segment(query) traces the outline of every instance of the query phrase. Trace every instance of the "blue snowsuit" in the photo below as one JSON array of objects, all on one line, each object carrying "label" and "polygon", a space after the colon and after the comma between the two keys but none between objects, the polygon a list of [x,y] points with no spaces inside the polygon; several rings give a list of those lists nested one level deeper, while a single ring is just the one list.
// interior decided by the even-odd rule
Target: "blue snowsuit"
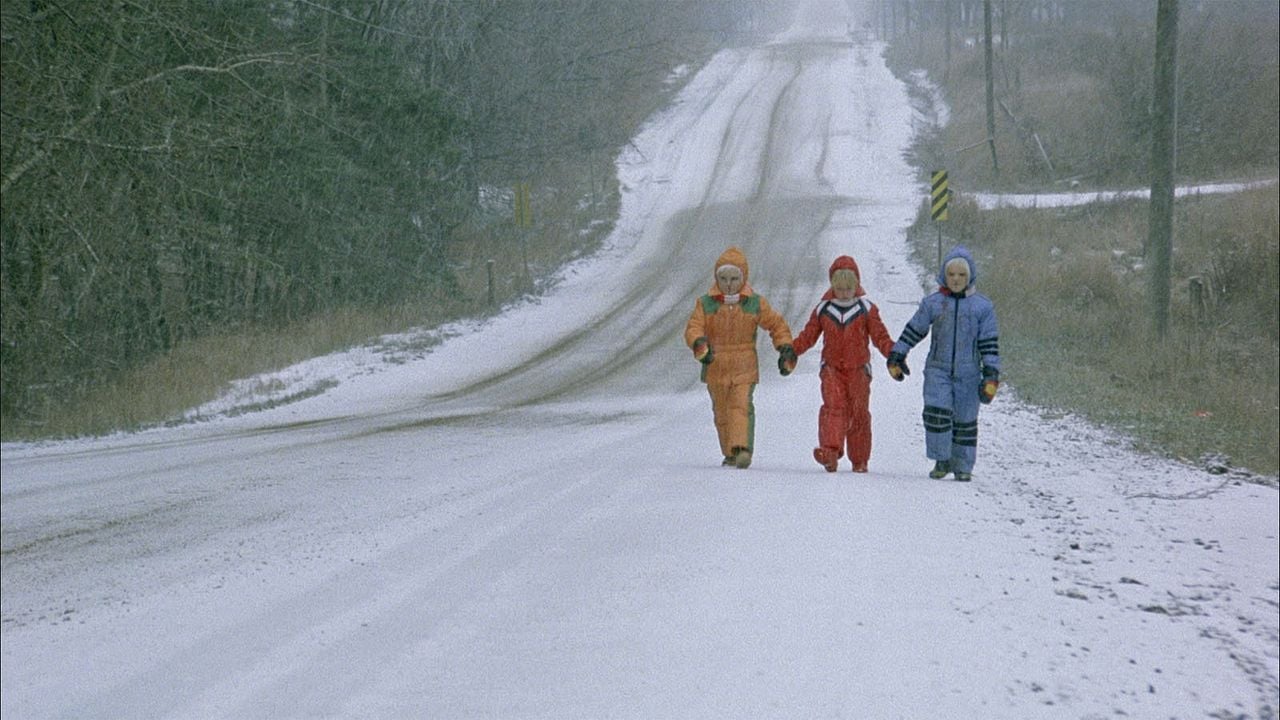
[{"label": "blue snowsuit", "polygon": [[[976,459],[977,439],[977,418],[980,405],[979,392],[985,370],[990,376],[998,376],[1000,366],[997,319],[992,302],[976,290],[977,267],[969,251],[958,245],[944,259],[937,278],[941,289],[924,298],[892,349],[904,356],[931,331],[932,337],[924,377],[924,400],[923,419],[926,435],[926,451],[928,459],[949,462],[952,471],[971,472]],[[969,266],[969,285],[961,294],[953,294],[946,288],[945,265],[955,258],[963,258]]]}]

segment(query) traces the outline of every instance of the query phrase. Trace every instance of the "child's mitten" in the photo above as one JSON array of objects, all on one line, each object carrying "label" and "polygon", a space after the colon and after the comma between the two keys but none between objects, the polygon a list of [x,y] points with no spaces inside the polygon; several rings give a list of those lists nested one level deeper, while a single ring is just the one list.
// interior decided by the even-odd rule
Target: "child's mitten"
[{"label": "child's mitten", "polygon": [[787,376],[793,372],[797,364],[798,358],[792,346],[788,345],[784,345],[779,348],[779,354],[778,365],[779,371],[782,376]]},{"label": "child's mitten", "polygon": [[895,381],[903,381],[906,375],[910,375],[910,371],[906,363],[905,355],[899,352],[891,352],[887,359],[887,368],[890,375]]},{"label": "child's mitten", "polygon": [[983,368],[983,379],[979,388],[979,399],[984,404],[989,404],[994,398],[997,392],[999,385],[999,375],[998,371],[992,368]]},{"label": "child's mitten", "polygon": [[706,337],[699,337],[693,342],[692,349],[694,358],[704,365],[710,364],[713,360],[713,351]]}]

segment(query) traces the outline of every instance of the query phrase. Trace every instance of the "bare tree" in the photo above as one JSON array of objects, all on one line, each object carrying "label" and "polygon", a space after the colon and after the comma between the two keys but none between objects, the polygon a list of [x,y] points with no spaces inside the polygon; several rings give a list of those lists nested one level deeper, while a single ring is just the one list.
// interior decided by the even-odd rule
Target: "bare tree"
[{"label": "bare tree", "polygon": [[943,79],[944,86],[949,83],[951,71],[952,53],[952,33],[953,11],[953,0],[944,0],[945,7],[944,30],[945,61]]}]

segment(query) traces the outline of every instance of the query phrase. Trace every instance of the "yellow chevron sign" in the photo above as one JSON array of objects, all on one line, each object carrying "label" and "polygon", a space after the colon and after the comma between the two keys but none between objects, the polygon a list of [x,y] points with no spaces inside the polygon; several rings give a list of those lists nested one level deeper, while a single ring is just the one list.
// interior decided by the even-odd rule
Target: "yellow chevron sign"
[{"label": "yellow chevron sign", "polygon": [[514,219],[516,227],[531,227],[533,222],[530,197],[531,191],[529,183],[522,182],[515,185],[514,200]]},{"label": "yellow chevron sign", "polygon": [[947,172],[943,170],[933,171],[932,178],[931,203],[931,215],[933,220],[938,221],[946,220],[948,216],[949,189]]}]

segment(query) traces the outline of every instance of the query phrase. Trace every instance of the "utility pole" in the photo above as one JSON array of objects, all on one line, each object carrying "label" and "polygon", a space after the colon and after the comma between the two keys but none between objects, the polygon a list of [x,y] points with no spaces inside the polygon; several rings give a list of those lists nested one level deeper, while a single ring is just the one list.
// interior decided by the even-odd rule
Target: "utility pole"
[{"label": "utility pole", "polygon": [[993,50],[992,11],[991,0],[984,0],[983,6],[984,10],[985,77],[986,83],[986,113],[988,140],[993,166],[993,172],[998,177],[999,171],[995,140],[994,84],[993,69]]},{"label": "utility pole", "polygon": [[1163,340],[1168,332],[1174,196],[1174,179],[1176,164],[1176,81],[1178,0],[1158,0],[1152,118],[1151,182],[1148,246],[1150,273],[1150,299],[1156,335]]},{"label": "utility pole", "polygon": [[1001,36],[1000,45],[1002,52],[1006,52],[1006,60],[1007,62],[1008,42],[1008,0],[1002,0],[1001,5],[1000,23],[1001,31]]},{"label": "utility pole", "polygon": [[945,66],[943,80],[943,86],[949,85],[951,64],[952,44],[952,0],[944,0],[945,24]]}]

